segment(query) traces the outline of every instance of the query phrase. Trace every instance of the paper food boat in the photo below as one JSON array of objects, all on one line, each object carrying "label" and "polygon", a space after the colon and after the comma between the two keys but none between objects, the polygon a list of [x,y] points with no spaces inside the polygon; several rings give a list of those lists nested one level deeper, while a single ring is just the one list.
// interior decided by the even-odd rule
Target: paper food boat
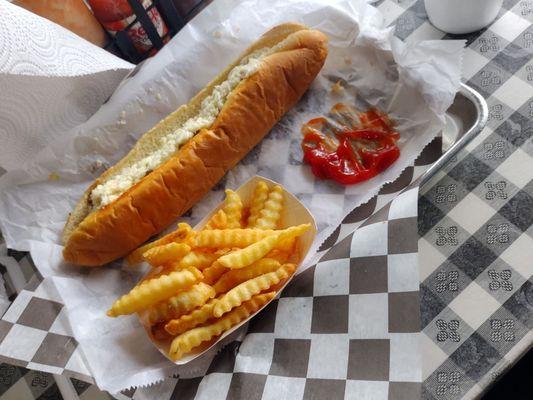
[{"label": "paper food boat", "polygon": [[[302,262],[305,258],[314,240],[317,233],[316,223],[313,217],[309,211],[294,195],[283,188],[284,194],[284,205],[279,226],[280,230],[288,227],[307,223],[311,224],[311,228],[298,238],[296,249],[298,256],[297,268],[299,268]],[[209,342],[205,345],[201,345],[187,354],[179,360],[173,362],[177,365],[184,365],[200,357],[209,351],[216,351],[233,339],[230,335],[253,318],[273,300],[272,299],[248,318],[225,332],[214,341]],[[249,206],[256,184],[260,181],[265,181],[270,188],[275,185],[279,184],[266,178],[258,176],[254,176],[241,186],[234,191],[241,197],[242,201],[245,206]],[[164,340],[159,340],[153,337],[150,327],[145,324],[145,319],[140,317],[139,318],[151,340],[161,353],[163,353],[168,359],[168,352],[172,339]],[[221,203],[215,208],[192,229],[199,230],[205,225],[212,215],[222,207],[223,203]],[[299,270],[297,269],[295,273],[290,277],[278,291],[278,296]]]}]

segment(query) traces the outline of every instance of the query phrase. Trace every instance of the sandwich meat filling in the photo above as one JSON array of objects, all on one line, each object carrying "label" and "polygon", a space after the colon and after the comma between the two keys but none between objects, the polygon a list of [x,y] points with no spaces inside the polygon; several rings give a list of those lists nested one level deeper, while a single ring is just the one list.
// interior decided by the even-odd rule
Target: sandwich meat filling
[{"label": "sandwich meat filling", "polygon": [[258,68],[262,59],[275,51],[276,47],[257,50],[244,59],[240,64],[231,70],[226,81],[214,87],[212,93],[202,101],[198,114],[184,122],[182,126],[160,138],[158,150],[132,164],[93,189],[90,198],[94,211],[114,201],[145,176],[171,158],[174,153],[200,130],[211,126],[223,107],[228,97],[241,81],[254,73]]}]

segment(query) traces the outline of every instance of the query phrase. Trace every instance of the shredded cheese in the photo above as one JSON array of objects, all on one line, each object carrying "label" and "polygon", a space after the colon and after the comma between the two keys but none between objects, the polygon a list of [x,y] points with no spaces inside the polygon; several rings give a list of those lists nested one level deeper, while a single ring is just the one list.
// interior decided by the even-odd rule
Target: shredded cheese
[{"label": "shredded cheese", "polygon": [[199,130],[211,126],[220,112],[232,90],[243,80],[254,73],[258,68],[262,59],[274,51],[276,47],[260,49],[244,59],[242,63],[231,70],[226,81],[214,87],[212,93],[202,101],[200,109],[197,115],[187,120],[183,125],[167,135],[160,138],[159,149],[146,157],[125,168],[116,175],[94,188],[91,194],[93,209],[98,209],[114,201],[151,171],[155,169],[169,159],[180,147],[194,136]]}]

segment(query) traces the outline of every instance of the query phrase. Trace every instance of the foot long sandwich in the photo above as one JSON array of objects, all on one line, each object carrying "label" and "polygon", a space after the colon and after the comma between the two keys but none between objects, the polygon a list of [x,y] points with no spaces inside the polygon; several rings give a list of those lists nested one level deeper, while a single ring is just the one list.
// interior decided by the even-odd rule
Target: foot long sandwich
[{"label": "foot long sandwich", "polygon": [[68,218],[63,232],[64,258],[71,263],[94,266],[104,264],[127,254],[152,236],[162,231],[204,196],[224,175],[258,143],[274,125],[302,96],[323,66],[327,53],[327,38],[320,32],[292,22],[275,27],[265,34],[240,57],[186,104],[180,107],[143,135],[129,153],[114,166],[105,171],[86,191]]}]

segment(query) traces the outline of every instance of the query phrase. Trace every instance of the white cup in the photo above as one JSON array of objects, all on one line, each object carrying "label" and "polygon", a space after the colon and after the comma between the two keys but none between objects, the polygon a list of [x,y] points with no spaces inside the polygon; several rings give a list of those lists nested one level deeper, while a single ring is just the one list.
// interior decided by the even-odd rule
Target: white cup
[{"label": "white cup", "polygon": [[425,0],[425,6],[430,22],[437,28],[445,32],[455,34],[462,34],[476,31],[490,24],[496,17],[502,5],[503,0]]}]

